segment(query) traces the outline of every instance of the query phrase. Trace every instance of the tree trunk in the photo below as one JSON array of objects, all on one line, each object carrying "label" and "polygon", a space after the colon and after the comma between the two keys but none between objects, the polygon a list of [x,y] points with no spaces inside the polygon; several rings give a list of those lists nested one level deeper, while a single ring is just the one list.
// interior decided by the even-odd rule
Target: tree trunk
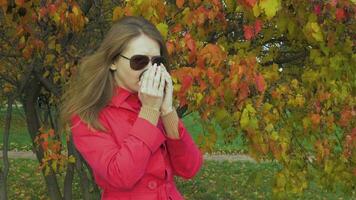
[{"label": "tree trunk", "polygon": [[3,139],[3,160],[4,166],[0,168],[0,200],[6,200],[8,199],[7,186],[7,179],[9,168],[8,152],[9,144],[9,135],[11,122],[12,114],[12,106],[14,101],[14,97],[9,96],[8,98],[7,109],[5,120],[4,132]]},{"label": "tree trunk", "polygon": [[[33,77],[29,82],[26,87],[27,87],[24,91],[24,96],[22,100],[26,117],[27,126],[34,148],[36,145],[34,141],[40,127],[39,118],[38,114],[36,110],[38,96],[41,88],[39,83]],[[44,177],[47,188],[48,194],[51,200],[62,200],[60,190],[57,182],[56,175],[50,167],[50,172],[46,177],[45,172],[43,168],[42,173]],[[43,150],[40,145],[39,149],[35,148],[35,152],[37,159],[41,162],[44,155]]]}]

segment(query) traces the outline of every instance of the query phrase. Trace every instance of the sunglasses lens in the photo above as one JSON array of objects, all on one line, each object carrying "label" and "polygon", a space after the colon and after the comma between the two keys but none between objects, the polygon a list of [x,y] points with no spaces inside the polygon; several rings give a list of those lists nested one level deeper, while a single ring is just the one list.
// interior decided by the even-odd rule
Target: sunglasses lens
[{"label": "sunglasses lens", "polygon": [[149,62],[149,57],[148,57],[144,55],[134,55],[130,60],[130,65],[132,69],[136,70],[140,70],[144,68]]},{"label": "sunglasses lens", "polygon": [[153,57],[152,58],[152,64],[156,64],[155,63],[158,65],[163,64],[165,65],[166,63],[165,58],[161,56],[155,56]]}]

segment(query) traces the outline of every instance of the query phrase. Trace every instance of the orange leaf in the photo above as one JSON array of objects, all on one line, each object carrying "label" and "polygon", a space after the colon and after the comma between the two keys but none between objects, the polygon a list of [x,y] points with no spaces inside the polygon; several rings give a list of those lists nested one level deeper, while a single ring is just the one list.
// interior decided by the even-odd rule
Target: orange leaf
[{"label": "orange leaf", "polygon": [[335,15],[336,17],[337,22],[338,21],[342,21],[345,17],[345,13],[343,8],[337,8],[336,11]]},{"label": "orange leaf", "polygon": [[256,0],[245,0],[246,4],[252,8],[252,6],[253,8],[256,3]]},{"label": "orange leaf", "polygon": [[189,50],[192,51],[193,54],[197,53],[196,52],[196,45],[194,40],[190,34],[188,33],[184,36],[185,42]]},{"label": "orange leaf", "polygon": [[264,78],[261,74],[259,76],[258,74],[255,78],[255,81],[258,91],[262,93],[263,92],[265,91],[266,86]]},{"label": "orange leaf", "polygon": [[19,6],[23,6],[24,2],[24,0],[15,0],[15,4]]},{"label": "orange leaf", "polygon": [[184,0],[176,0],[176,4],[178,8],[182,8],[184,3]]},{"label": "orange leaf", "polygon": [[319,114],[311,114],[311,117],[310,117],[313,124],[313,125],[317,125],[320,124],[320,120],[321,118]]}]

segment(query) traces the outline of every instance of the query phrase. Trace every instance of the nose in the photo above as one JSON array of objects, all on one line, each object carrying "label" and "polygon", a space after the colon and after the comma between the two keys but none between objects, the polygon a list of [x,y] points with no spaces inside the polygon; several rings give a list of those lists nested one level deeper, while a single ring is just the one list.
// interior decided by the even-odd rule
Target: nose
[{"label": "nose", "polygon": [[139,80],[140,82],[143,75],[148,69],[147,67],[146,69],[142,71],[142,72],[139,76]]}]

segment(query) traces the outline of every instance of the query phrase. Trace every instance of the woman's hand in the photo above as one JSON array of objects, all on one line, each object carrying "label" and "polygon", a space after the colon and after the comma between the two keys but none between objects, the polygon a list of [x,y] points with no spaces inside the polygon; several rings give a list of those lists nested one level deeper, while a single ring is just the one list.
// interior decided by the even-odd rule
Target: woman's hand
[{"label": "woman's hand", "polygon": [[165,80],[165,85],[163,101],[161,107],[160,106],[161,115],[164,115],[172,111],[173,111],[174,107],[173,106],[173,85],[172,80],[170,75],[163,64],[159,65],[163,68],[163,76]]},{"label": "woman's hand", "polygon": [[139,84],[140,88],[138,94],[139,99],[142,103],[142,107],[147,106],[145,107],[150,107],[158,111],[159,111],[160,108],[162,104],[164,92],[164,85],[165,83],[164,72],[163,68],[155,64],[151,67],[144,73],[142,78]]}]

